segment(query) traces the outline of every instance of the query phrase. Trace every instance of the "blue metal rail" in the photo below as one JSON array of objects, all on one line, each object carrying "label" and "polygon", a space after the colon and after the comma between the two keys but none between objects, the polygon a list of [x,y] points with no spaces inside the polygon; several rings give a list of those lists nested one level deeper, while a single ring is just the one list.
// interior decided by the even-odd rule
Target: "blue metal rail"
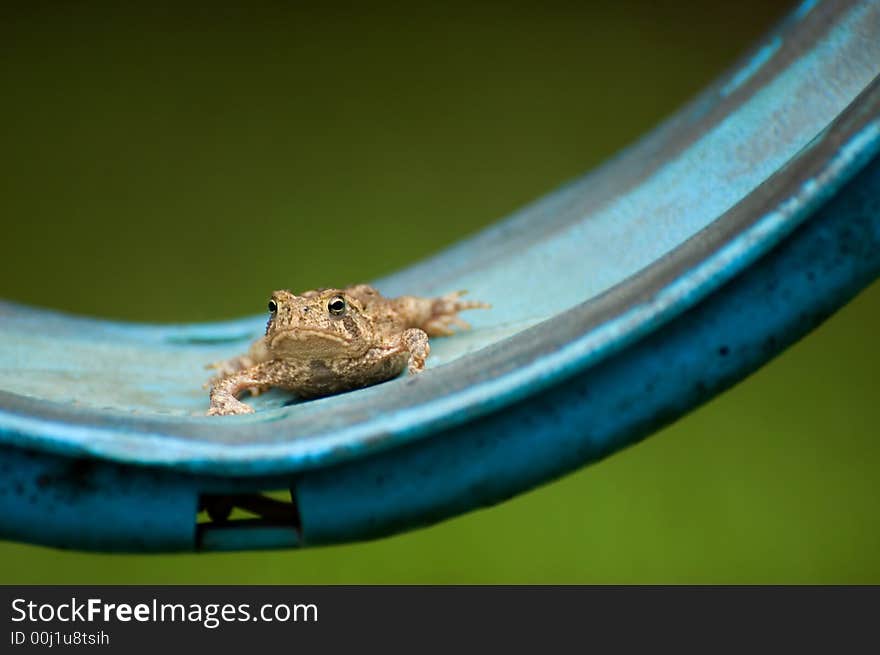
[{"label": "blue metal rail", "polygon": [[[607,164],[471,239],[376,284],[386,293],[433,294],[463,287],[495,307],[474,317],[474,331],[437,342],[425,374],[334,397],[291,405],[289,396],[273,392],[256,400],[254,416],[205,418],[204,364],[239,352],[261,331],[263,316],[222,323],[162,326],[106,322],[0,303],[0,537],[82,549],[145,551],[290,547],[363,539],[407,529],[501,500],[609,454],[657,430],[753,371],[819,323],[880,273],[880,2],[806,2],[744,60],[663,125]],[[245,508],[260,519],[226,518],[233,507]],[[286,500],[268,499],[261,492],[286,490]],[[210,518],[195,523],[200,507]]]}]

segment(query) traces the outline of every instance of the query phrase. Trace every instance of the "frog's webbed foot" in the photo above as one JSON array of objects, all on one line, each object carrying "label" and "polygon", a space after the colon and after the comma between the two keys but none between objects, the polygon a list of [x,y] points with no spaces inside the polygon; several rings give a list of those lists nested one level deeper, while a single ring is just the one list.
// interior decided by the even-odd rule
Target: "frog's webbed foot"
[{"label": "frog's webbed foot", "polygon": [[409,353],[408,370],[409,374],[415,374],[421,372],[425,367],[426,360],[430,352],[430,348],[428,336],[424,330],[413,328],[403,332],[401,336],[402,347]]},{"label": "frog's webbed foot", "polygon": [[461,300],[462,296],[468,292],[461,290],[433,299],[431,306],[431,314],[421,327],[430,336],[448,336],[454,334],[453,326],[468,330],[470,325],[459,317],[458,313],[465,310],[492,307],[487,303],[479,301]]}]

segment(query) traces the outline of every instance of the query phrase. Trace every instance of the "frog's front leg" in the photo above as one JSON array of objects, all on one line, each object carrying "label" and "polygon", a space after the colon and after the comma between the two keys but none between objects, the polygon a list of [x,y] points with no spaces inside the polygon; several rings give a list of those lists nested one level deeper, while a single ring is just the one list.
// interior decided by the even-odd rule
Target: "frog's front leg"
[{"label": "frog's front leg", "polygon": [[269,361],[230,374],[226,376],[215,380],[210,393],[210,407],[207,415],[226,415],[254,413],[254,408],[238,400],[238,395],[246,391],[263,390],[275,385],[278,381],[284,377],[283,363],[275,361]]},{"label": "frog's front leg", "polygon": [[[265,336],[253,342],[247,354],[229,359],[211,363],[206,366],[207,369],[212,369],[217,372],[205,386],[206,387],[224,378],[232,375],[240,371],[248,369],[268,360],[269,356],[268,349],[265,342]],[[259,393],[260,387],[255,387],[254,392]]]},{"label": "frog's front leg", "polygon": [[409,354],[409,358],[407,367],[410,374],[418,373],[424,370],[426,360],[430,352],[430,347],[427,334],[421,329],[414,328],[408,329],[401,334],[401,338],[404,348]]}]

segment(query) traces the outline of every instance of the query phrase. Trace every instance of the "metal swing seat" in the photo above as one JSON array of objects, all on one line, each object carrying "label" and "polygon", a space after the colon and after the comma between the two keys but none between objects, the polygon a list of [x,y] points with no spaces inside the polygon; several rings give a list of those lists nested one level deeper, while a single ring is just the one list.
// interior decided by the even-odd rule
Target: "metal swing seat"
[{"label": "metal swing seat", "polygon": [[109,322],[0,302],[0,536],[7,539],[89,550],[153,552],[298,547],[371,538],[423,525],[501,500],[603,457],[646,436],[745,377],[821,322],[880,273],[880,3],[866,2],[805,2],[733,69],[665,123],[597,170],[567,185],[467,241],[374,284],[386,295],[431,295],[462,288],[493,304],[492,311],[473,313],[473,330],[434,342],[428,371],[357,391],[303,403],[277,391],[253,399],[255,415],[207,418],[204,364],[242,352],[263,327],[264,316],[211,324],[155,325]]}]

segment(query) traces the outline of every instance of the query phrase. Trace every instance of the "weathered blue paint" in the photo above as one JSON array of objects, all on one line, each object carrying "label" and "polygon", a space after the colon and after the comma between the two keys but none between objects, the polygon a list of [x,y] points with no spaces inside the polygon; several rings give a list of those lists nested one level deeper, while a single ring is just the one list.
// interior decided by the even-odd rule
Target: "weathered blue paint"
[{"label": "weathered blue paint", "polygon": [[58,547],[106,551],[165,551],[192,550],[194,543],[197,496],[193,492],[193,485],[180,476],[164,470],[140,470],[134,473],[127,467],[105,462],[56,456],[13,448],[0,449],[0,505],[2,512],[0,523],[0,538],[25,540]]},{"label": "weathered blue paint", "polygon": [[[48,498],[60,487],[36,484],[43,471],[87,460],[89,487],[71,506],[85,523],[61,520],[47,501],[0,517],[0,533],[9,537],[81,548],[138,549],[221,549],[322,543],[387,533],[501,499],[619,448],[685,411],[760,365],[877,274],[877,251],[858,250],[850,235],[874,244],[880,117],[880,5],[875,2],[805,3],[739,65],[673,118],[610,162],[472,239],[377,283],[387,293],[433,293],[465,287],[495,308],[474,316],[474,331],[436,342],[425,374],[338,396],[294,405],[280,392],[258,398],[256,415],[207,419],[203,364],[241,351],[262,328],[263,316],[203,325],[134,325],[95,320],[0,303],[0,443],[24,476],[0,485],[0,496],[12,507],[17,484]],[[287,488],[295,489],[301,526],[251,524],[193,527],[199,494]],[[158,530],[153,524],[158,516],[174,517]]]},{"label": "weathered blue paint", "polygon": [[820,323],[880,273],[880,157],[852,181],[845,190],[783,244],[717,292],[628,349],[575,376],[518,402],[515,406],[475,420],[464,428],[444,430],[427,440],[361,460],[306,474],[296,485],[304,546],[370,538],[431,523],[472,509],[494,503],[612,453],[647,436],[737,382]]}]

